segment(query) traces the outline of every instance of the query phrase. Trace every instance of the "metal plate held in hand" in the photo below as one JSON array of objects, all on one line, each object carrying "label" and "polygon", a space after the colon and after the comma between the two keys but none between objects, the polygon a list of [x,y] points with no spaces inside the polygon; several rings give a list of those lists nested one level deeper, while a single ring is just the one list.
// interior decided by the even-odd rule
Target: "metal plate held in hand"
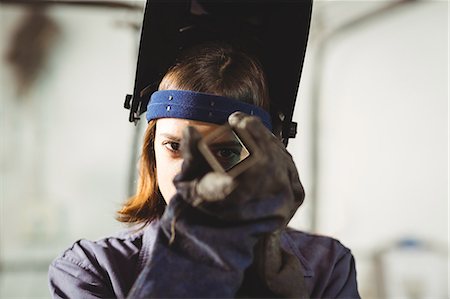
[{"label": "metal plate held in hand", "polygon": [[226,124],[221,126],[200,140],[199,145],[199,149],[213,170],[218,172],[225,173],[233,177],[235,177],[253,165],[261,156],[260,152],[249,134],[244,130],[233,128],[230,125]]}]

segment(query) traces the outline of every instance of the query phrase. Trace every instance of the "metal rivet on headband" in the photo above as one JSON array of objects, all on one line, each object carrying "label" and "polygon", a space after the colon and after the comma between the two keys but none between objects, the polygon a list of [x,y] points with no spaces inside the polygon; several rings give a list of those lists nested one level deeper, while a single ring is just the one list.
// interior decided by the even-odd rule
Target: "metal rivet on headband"
[{"label": "metal rivet on headband", "polygon": [[172,106],[167,106],[166,110],[169,111],[170,111],[171,107]]},{"label": "metal rivet on headband", "polygon": [[213,101],[211,101],[210,104],[210,106],[214,106],[215,102]]},{"label": "metal rivet on headband", "polygon": [[254,111],[252,109],[250,113],[252,115],[254,115]]},{"label": "metal rivet on headband", "polygon": [[213,114],[211,113],[213,112],[209,112],[209,117],[212,117]]},{"label": "metal rivet on headband", "polygon": [[169,102],[171,100],[173,100],[173,96],[171,94],[168,98]]}]

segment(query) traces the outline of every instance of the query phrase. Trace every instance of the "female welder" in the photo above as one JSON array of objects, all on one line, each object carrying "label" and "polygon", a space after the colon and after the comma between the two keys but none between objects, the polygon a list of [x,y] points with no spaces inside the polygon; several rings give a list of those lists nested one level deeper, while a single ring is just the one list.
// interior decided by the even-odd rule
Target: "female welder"
[{"label": "female welder", "polygon": [[[49,271],[50,288],[54,298],[111,298],[188,297],[192,298],[223,297],[359,298],[354,260],[350,251],[335,239],[305,233],[288,228],[287,224],[304,199],[304,191],[292,158],[272,130],[269,95],[261,66],[256,60],[244,53],[224,44],[208,44],[197,48],[185,54],[167,73],[149,102],[147,112],[148,125],[145,136],[140,165],[140,176],[136,194],[125,203],[118,216],[119,220],[142,228],[97,241],[80,240],[51,263]],[[249,138],[261,151],[261,158],[235,178],[211,170],[198,148],[199,140],[227,121],[231,127],[248,132]],[[216,153],[223,159],[232,159],[235,153],[224,148]]]}]

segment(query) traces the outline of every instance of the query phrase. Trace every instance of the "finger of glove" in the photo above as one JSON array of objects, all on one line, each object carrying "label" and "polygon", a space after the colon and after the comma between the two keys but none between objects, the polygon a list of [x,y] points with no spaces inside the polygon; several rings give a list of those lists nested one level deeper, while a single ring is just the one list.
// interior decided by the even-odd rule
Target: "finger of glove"
[{"label": "finger of glove", "polygon": [[184,129],[180,147],[181,152],[183,160],[182,167],[180,174],[177,176],[176,181],[187,181],[202,177],[205,173],[209,171],[209,167],[206,161],[203,157],[198,147],[198,144],[202,136],[194,127],[189,126]]},{"label": "finger of glove", "polygon": [[248,115],[244,113],[240,112],[235,112],[229,116],[228,121],[231,127],[246,130],[252,138],[256,145],[263,147],[264,144],[271,139],[271,132],[266,128],[258,117]]},{"label": "finger of glove", "polygon": [[261,152],[267,157],[269,161],[277,161],[281,156],[283,159],[286,154],[289,155],[281,141],[279,140],[267,129],[259,118],[254,116],[250,116],[241,112],[236,112],[230,115],[229,120],[230,126],[241,130],[245,130]]},{"label": "finger of glove", "polygon": [[265,168],[270,167],[269,163],[271,156],[271,152],[266,148],[269,138],[270,132],[264,127],[259,119],[241,112],[236,112],[231,114],[228,120],[231,127],[234,129],[246,131],[250,142],[254,144],[262,155],[253,167],[246,171],[246,175],[251,176],[256,174]]},{"label": "finger of glove", "polygon": [[[290,208],[290,212],[286,220],[290,220],[298,208],[303,202],[305,195],[303,187],[300,181],[298,172],[292,157],[280,140],[270,133],[258,118],[247,115],[241,112],[236,112],[229,117],[229,122],[231,126],[246,130],[254,142],[266,158],[265,163],[260,163],[255,167],[253,172],[247,172],[251,175],[261,175],[261,172],[264,173],[264,167],[272,174],[270,184],[264,184],[266,191],[275,193],[281,190],[290,191],[292,195],[292,200],[289,204]],[[285,186],[289,186],[288,190]]]},{"label": "finger of glove", "polygon": [[197,186],[197,193],[204,201],[209,202],[215,202],[223,200],[234,190],[235,184],[233,178],[226,174],[222,173],[214,172],[210,172],[203,177],[199,182]]},{"label": "finger of glove", "polygon": [[291,155],[287,151],[285,147],[263,124],[259,118],[240,112],[236,112],[229,116],[230,126],[246,131],[251,139],[256,145],[265,158],[249,170],[241,178],[243,181],[247,177],[253,181],[255,176],[259,177],[264,173],[272,173],[269,183],[264,183],[264,188],[266,192],[271,192],[275,193],[281,190],[287,191],[289,188],[293,196],[293,200],[290,204],[292,213],[287,217],[290,219],[304,199],[304,191],[298,175],[297,169]]},{"label": "finger of glove", "polygon": [[277,273],[282,266],[282,259],[280,247],[280,231],[277,231],[265,237],[263,242],[264,246],[263,256],[259,258],[264,258],[264,265],[263,272],[264,276],[269,275],[272,273]]},{"label": "finger of glove", "polygon": [[304,284],[304,270],[298,259],[293,255],[282,249],[280,239],[280,230],[264,237],[264,241],[258,244],[263,244],[262,254],[255,256],[256,259],[264,259],[258,262],[260,273],[271,290],[276,294],[284,297],[293,298],[307,298],[307,290]]},{"label": "finger of glove", "polygon": [[289,168],[289,179],[291,183],[292,189],[295,199],[295,207],[294,214],[296,209],[303,203],[305,196],[305,191],[300,179],[298,172],[295,166],[295,164],[292,165],[294,166]]},{"label": "finger of glove", "polygon": [[229,116],[229,122],[232,127],[247,131],[252,140],[266,159],[264,159],[257,164],[257,168],[261,169],[261,167],[269,167],[271,172],[278,174],[273,178],[285,181],[287,178],[287,171],[296,173],[295,165],[290,154],[286,150],[282,142],[275,137],[263,124],[259,118],[247,115],[241,112],[236,112]]},{"label": "finger of glove", "polygon": [[[233,129],[237,129],[238,132],[242,130],[248,133],[248,137],[252,143],[254,143],[261,155],[257,162],[239,176],[239,182],[241,186],[245,186],[245,188],[240,188],[236,190],[240,197],[245,197],[246,193],[252,197],[268,196],[270,194],[274,194],[285,188],[287,180],[287,175],[285,167],[280,159],[275,158],[280,153],[280,149],[274,144],[272,139],[271,134],[258,118],[246,114],[241,112],[236,112],[231,114],[228,120],[230,125]],[[277,173],[281,175],[267,177],[268,173]]]}]

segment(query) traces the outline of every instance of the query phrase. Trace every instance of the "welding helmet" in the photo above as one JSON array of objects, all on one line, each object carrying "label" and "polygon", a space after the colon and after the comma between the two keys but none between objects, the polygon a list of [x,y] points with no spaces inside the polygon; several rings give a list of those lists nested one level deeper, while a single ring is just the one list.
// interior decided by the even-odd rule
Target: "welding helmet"
[{"label": "welding helmet", "polygon": [[137,122],[142,114],[146,112],[150,97],[154,93],[167,70],[175,63],[182,51],[196,45],[207,42],[225,42],[238,46],[252,56],[258,59],[266,76],[270,97],[270,116],[274,130],[280,131],[283,142],[287,146],[288,139],[295,137],[298,124],[292,121],[292,117],[297,95],[309,32],[312,7],[312,0],[264,0],[260,1],[250,0],[231,1],[215,0],[179,0],[175,1],[147,0],[143,19],[133,94],[126,95],[124,107],[130,109],[129,122]]}]

